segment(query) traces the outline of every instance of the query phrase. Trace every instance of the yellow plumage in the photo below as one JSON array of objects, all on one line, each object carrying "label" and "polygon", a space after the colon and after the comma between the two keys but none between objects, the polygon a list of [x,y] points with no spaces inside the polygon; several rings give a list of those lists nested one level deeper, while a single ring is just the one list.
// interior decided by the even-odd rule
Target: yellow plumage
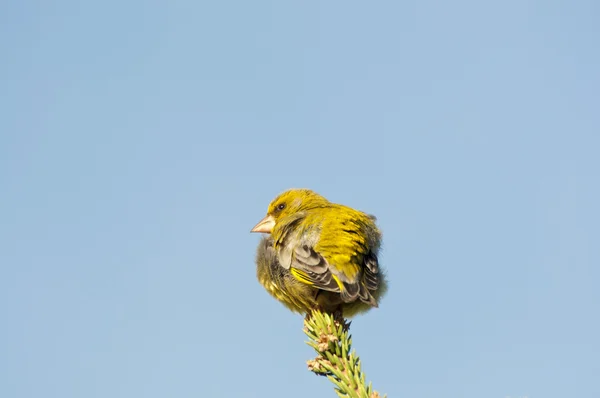
[{"label": "yellow plumage", "polygon": [[377,306],[387,287],[385,279],[377,258],[381,240],[381,234],[375,223],[375,218],[352,208],[330,202],[314,192],[306,189],[293,189],[283,193],[273,200],[269,206],[266,217],[253,228],[252,232],[261,232],[270,234],[259,242],[256,259],[258,280],[270,294],[291,310],[302,313],[307,313],[316,308],[330,312],[341,309],[344,316],[349,317]]}]

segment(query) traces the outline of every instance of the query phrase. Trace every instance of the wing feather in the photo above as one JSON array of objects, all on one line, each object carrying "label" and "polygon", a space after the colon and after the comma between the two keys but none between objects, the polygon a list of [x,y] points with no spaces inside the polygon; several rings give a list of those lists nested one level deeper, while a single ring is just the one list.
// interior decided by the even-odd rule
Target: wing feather
[{"label": "wing feather", "polygon": [[291,257],[290,267],[292,274],[301,282],[306,283],[323,290],[340,293],[341,297],[344,302],[351,302],[359,298],[363,301],[375,306],[377,306],[370,292],[375,290],[379,287],[378,263],[376,255],[370,253],[363,257],[364,264],[358,271],[354,277],[350,278],[335,267],[332,267],[322,255],[316,252],[314,248],[305,243],[304,244],[296,246]]},{"label": "wing feather", "polygon": [[[352,302],[358,299],[377,307],[377,303],[370,292],[378,289],[380,280],[378,260],[375,252],[378,247],[372,246],[380,233],[376,230],[363,232],[361,227],[352,221],[335,219],[345,225],[341,229],[343,234],[330,241],[322,242],[318,229],[302,230],[296,228],[306,213],[291,218],[285,233],[280,235],[277,241],[279,262],[282,267],[289,269],[291,274],[299,281],[323,290],[339,293],[344,302]],[[339,253],[326,258],[318,250]],[[363,233],[369,235],[366,240]]]}]

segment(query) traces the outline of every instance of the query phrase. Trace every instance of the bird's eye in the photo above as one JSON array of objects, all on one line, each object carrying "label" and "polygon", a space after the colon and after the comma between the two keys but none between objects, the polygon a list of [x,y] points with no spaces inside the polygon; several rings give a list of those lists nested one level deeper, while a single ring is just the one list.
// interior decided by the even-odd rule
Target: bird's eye
[{"label": "bird's eye", "polygon": [[277,208],[277,209],[281,211],[282,210],[286,207],[284,203],[282,203],[278,205]]}]

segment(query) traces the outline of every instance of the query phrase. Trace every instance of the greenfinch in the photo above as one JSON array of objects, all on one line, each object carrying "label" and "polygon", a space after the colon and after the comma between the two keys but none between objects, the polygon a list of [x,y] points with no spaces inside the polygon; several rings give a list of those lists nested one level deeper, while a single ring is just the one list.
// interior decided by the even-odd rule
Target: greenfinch
[{"label": "greenfinch", "polygon": [[387,288],[386,280],[378,261],[378,254],[381,243],[381,233],[377,226],[375,217],[343,205],[332,203],[322,196],[308,189],[291,189],[277,196],[270,204],[266,216],[250,231],[269,234],[259,242],[256,255],[257,278],[268,292],[292,311],[307,314],[316,309],[328,312],[342,311],[343,316],[350,317],[376,307]]}]

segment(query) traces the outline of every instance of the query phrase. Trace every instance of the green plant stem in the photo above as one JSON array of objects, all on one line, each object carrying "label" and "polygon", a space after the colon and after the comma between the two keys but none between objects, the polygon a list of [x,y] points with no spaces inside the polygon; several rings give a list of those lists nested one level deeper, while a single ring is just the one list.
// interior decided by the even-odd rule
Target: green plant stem
[{"label": "green plant stem", "polygon": [[351,336],[349,332],[350,323],[343,318],[340,313],[331,314],[318,311],[314,311],[306,317],[304,323],[304,331],[310,340],[306,342],[319,354],[316,358],[307,362],[309,370],[318,375],[325,376],[334,383],[336,392],[339,397],[358,398],[380,398],[379,393],[373,390],[371,383],[367,384],[365,375],[361,370],[361,363],[359,357],[351,347]]}]

